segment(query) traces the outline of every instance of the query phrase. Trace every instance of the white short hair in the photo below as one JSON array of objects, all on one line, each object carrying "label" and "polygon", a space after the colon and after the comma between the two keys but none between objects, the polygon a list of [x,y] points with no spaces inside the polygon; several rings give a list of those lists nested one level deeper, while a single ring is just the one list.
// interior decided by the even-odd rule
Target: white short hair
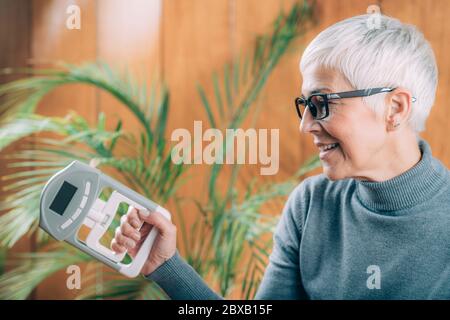
[{"label": "white short hair", "polygon": [[[410,126],[417,132],[424,131],[425,123],[435,99],[438,73],[435,57],[432,48],[421,32],[413,25],[405,24],[391,17],[380,15],[379,25],[370,24],[371,15],[367,14],[349,18],[332,25],[320,33],[308,46],[303,53],[300,63],[300,69],[303,74],[310,66],[331,68],[342,73],[352,86],[356,89],[364,89],[378,87],[406,87],[417,100],[413,105],[409,121]],[[382,94],[364,98],[364,102],[377,110],[383,110],[385,94]]]}]

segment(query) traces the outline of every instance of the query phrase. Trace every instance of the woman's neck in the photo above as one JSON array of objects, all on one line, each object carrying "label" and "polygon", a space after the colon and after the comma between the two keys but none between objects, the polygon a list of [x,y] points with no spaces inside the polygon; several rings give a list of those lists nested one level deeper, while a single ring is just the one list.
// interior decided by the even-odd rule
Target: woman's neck
[{"label": "woman's neck", "polygon": [[[417,164],[413,157],[415,154],[411,152],[411,157],[403,161],[403,166],[397,166],[396,175],[384,181],[362,181],[356,180],[356,190],[359,200],[369,209],[379,212],[389,212],[394,215],[404,214],[408,212],[401,209],[412,208],[412,207],[430,200],[447,185],[450,178],[448,169],[439,161],[432,156],[431,148],[425,140],[418,141],[419,153],[421,157]],[[408,165],[406,160],[410,160]]]},{"label": "woman's neck", "polygon": [[383,161],[379,161],[379,167],[378,167],[363,178],[357,180],[362,180],[376,182],[380,182],[388,180],[400,175],[415,166],[420,160],[422,156],[418,143],[418,138],[416,134],[412,132],[395,132],[393,136],[389,138],[383,151],[382,157]]}]

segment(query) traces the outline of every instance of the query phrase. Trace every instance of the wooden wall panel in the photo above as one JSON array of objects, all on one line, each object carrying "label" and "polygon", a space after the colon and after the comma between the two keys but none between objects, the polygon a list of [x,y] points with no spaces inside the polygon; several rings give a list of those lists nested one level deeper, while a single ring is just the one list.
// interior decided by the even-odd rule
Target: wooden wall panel
[{"label": "wooden wall panel", "polygon": [[[300,83],[300,75],[297,67],[302,48],[299,42],[295,41],[290,49],[282,58],[274,71],[268,79],[265,89],[262,93],[257,104],[260,105],[261,110],[257,124],[257,128],[279,129],[279,169],[278,174],[264,177],[264,181],[270,182],[283,181],[292,175],[309,156],[303,150],[302,138],[298,129],[299,123],[295,117],[296,115],[292,99],[298,95]],[[273,22],[282,11],[287,14],[296,0],[280,1],[263,1],[251,0],[249,1],[236,1],[236,47],[242,49],[250,49],[254,46],[255,35],[271,32]],[[249,167],[243,175],[242,183],[245,185],[249,178],[255,175],[259,175],[260,166]],[[300,26],[299,30],[306,30],[306,27]],[[279,206],[277,210],[282,210]]]},{"label": "wooden wall panel", "polygon": [[[84,0],[73,1],[69,0],[32,0],[32,34],[31,55],[30,62],[33,67],[38,68],[47,67],[56,61],[61,61],[77,64],[96,59],[96,13],[94,1]],[[83,85],[69,85],[55,90],[43,99],[38,108],[38,112],[45,115],[64,116],[70,111],[74,111],[88,119],[88,121],[94,121],[97,115],[96,89]],[[35,299],[66,299],[75,297],[78,292],[67,289],[65,284],[67,276],[64,270],[57,273],[39,285],[35,293]],[[81,30],[70,30],[66,28],[66,20],[68,16],[66,12],[67,7],[72,4],[77,4],[81,10]]]},{"label": "wooden wall panel", "polygon": [[[297,121],[285,121],[294,119],[292,111],[291,98],[288,93],[290,87],[296,87],[296,82],[291,80],[299,76],[295,66],[295,61],[298,52],[290,52],[281,59],[277,67],[268,79],[265,87],[250,113],[249,120],[256,109],[260,108],[258,119],[256,125],[257,129],[278,129],[280,133],[279,147],[279,170],[277,174],[263,177],[265,182],[276,181],[281,181],[291,175],[294,171],[285,167],[286,161],[300,163],[298,148],[294,150],[283,149],[284,142],[288,141],[291,146],[298,139],[298,133],[296,129]],[[279,14],[288,12],[296,1],[264,1],[251,0],[247,1],[235,1],[236,10],[235,27],[235,50],[248,55],[254,47],[256,35],[265,34],[272,31],[272,24]],[[252,177],[260,175],[261,165],[247,167],[242,172],[240,181],[243,188]],[[289,150],[288,154],[282,150]],[[248,120],[245,125],[250,125]],[[279,81],[282,77],[283,81]]]},{"label": "wooden wall panel", "polygon": [[[193,125],[195,120],[203,120],[203,131],[208,128],[208,121],[196,88],[199,83],[207,90],[208,96],[212,98],[212,82],[211,77],[213,72],[220,71],[224,64],[231,59],[231,48],[230,1],[226,0],[205,1],[201,0],[181,0],[177,1],[165,1],[163,7],[163,77],[171,91],[170,102],[171,114],[167,133],[170,140],[170,133],[177,128],[186,128],[193,133]],[[186,197],[192,197],[205,200],[207,195],[207,182],[209,167],[205,165],[194,165],[188,174],[190,178],[186,184],[180,188],[180,195]],[[192,202],[184,207],[185,214],[189,223],[192,219],[196,207]]]},{"label": "wooden wall panel", "polygon": [[450,136],[450,110],[448,106],[448,102],[450,98],[450,61],[448,53],[450,50],[450,24],[448,20],[450,13],[450,2],[445,0],[422,1],[418,0],[409,1],[405,0],[382,0],[381,7],[383,13],[397,18],[406,23],[412,24],[416,26],[423,32],[425,37],[430,43],[435,53],[439,71],[438,85],[436,99],[427,122],[426,129],[421,136],[429,142],[434,156],[441,160],[446,166],[450,168],[450,146],[447,141]]},{"label": "wooden wall panel", "polygon": [[[136,83],[142,84],[148,82],[147,88],[150,93],[152,81],[156,81],[161,78],[160,46],[161,20],[162,1],[158,0],[149,1],[145,0],[124,1],[120,0],[97,0],[97,59],[106,63],[123,74],[129,73]],[[103,112],[106,116],[108,129],[113,130],[116,126],[118,121],[122,120],[124,130],[133,133],[141,133],[143,128],[132,112],[107,92],[98,92],[98,112]],[[130,151],[124,149],[116,149],[117,154],[125,154]],[[96,279],[101,291],[101,274]]]},{"label": "wooden wall panel", "polygon": [[[0,70],[4,68],[20,68],[28,65],[28,60],[30,52],[30,45],[31,41],[29,32],[31,28],[29,20],[31,11],[30,4],[27,0],[19,0],[15,1],[0,1]],[[9,160],[5,158],[8,154],[12,154],[18,150],[18,144],[13,144],[0,152],[0,177],[16,172],[17,170],[7,168]],[[33,241],[29,238],[23,238],[9,251],[7,257],[9,258],[17,253],[24,252],[28,252],[33,249]],[[0,84],[6,83],[21,77],[14,75],[0,75]],[[0,178],[0,193],[3,193],[3,187],[7,184]],[[10,267],[6,266],[7,271]],[[0,98],[0,104],[2,103]]]},{"label": "wooden wall panel", "polygon": [[[209,97],[214,97],[211,76],[236,55],[248,52],[253,46],[253,41],[256,34],[269,31],[273,20],[282,8],[288,10],[295,0],[154,0],[150,1],[138,0],[129,1],[121,0],[32,0],[30,4],[31,20],[30,33],[31,65],[38,67],[48,65],[51,61],[60,60],[76,63],[101,59],[117,67],[127,66],[138,79],[162,79],[168,84],[171,94],[168,138],[175,128],[186,128],[192,132],[194,120],[203,120],[205,130],[208,122],[196,89],[197,83],[201,83]],[[300,134],[292,100],[300,92],[302,80],[298,68],[299,60],[305,45],[321,31],[336,22],[349,17],[365,13],[369,5],[377,3],[381,6],[382,12],[418,26],[430,41],[435,51],[440,69],[439,85],[436,103],[432,111],[424,137],[431,143],[434,155],[450,167],[450,148],[445,140],[449,135],[450,112],[445,103],[449,97],[450,78],[448,60],[450,24],[445,20],[450,13],[450,2],[446,0],[385,0],[381,1],[359,0],[317,0],[317,23],[293,49],[282,60],[268,81],[266,89],[259,102],[262,108],[256,128],[280,128],[280,172],[275,176],[264,177],[265,181],[281,181],[293,174],[305,160],[317,153],[311,137]],[[126,130],[140,130],[132,116],[113,99],[107,95],[85,86],[71,86],[60,89],[46,97],[39,107],[41,113],[52,115],[63,115],[72,108],[94,122],[100,110],[106,113],[110,128],[121,117]],[[188,173],[190,178],[180,191],[180,195],[206,200],[207,180],[210,166],[196,164]],[[61,274],[50,279],[37,290],[37,298],[70,298],[72,294],[64,290]],[[82,8],[82,30],[69,30],[65,29],[66,7],[74,2]],[[258,174],[259,166],[252,166],[243,171],[240,187],[244,187],[252,176]],[[188,222],[192,220],[195,206],[186,206],[185,212]],[[18,51],[13,43],[6,43],[8,47]],[[28,2],[19,0],[18,8]],[[0,37],[9,38],[4,34],[0,30]],[[25,36],[26,28],[19,33]],[[225,183],[221,182],[220,188],[225,188]]]},{"label": "wooden wall panel", "polygon": [[[125,1],[121,0],[97,0],[97,28],[98,32],[97,51],[98,59],[125,73],[127,69],[136,81],[146,81],[151,82],[161,78],[160,47],[160,32],[162,4],[161,0],[154,0],[150,1],[144,0]],[[119,119],[123,119],[123,128],[128,131],[135,132],[141,132],[142,128],[133,115],[114,98],[108,94],[102,92],[99,96],[99,111],[104,112],[109,120],[108,124],[114,127]]]},{"label": "wooden wall panel", "polygon": [[[21,0],[17,1],[0,1],[0,70],[6,68],[18,68],[27,66],[30,53],[30,46],[31,40],[29,35],[31,27],[29,21],[31,10],[31,6],[27,0]],[[0,177],[12,171],[6,168],[7,160],[2,157],[11,153],[17,148],[14,145],[10,146],[0,154],[1,158],[0,163]],[[20,78],[20,76],[14,75],[6,75],[0,75],[0,84],[6,83]],[[0,180],[0,187],[4,183]]]},{"label": "wooden wall panel", "polygon": [[[78,64],[96,59],[96,31],[95,2],[87,0],[72,1],[68,0],[57,1],[49,0],[32,0],[32,37],[31,56],[30,61],[33,67],[39,68],[46,67],[60,61]],[[72,85],[56,90],[45,98],[39,106],[38,111],[43,114],[59,116],[66,115],[69,110],[74,110],[85,117],[92,120],[96,118],[95,90],[87,86]],[[71,3],[79,6],[81,10],[81,30],[70,30],[66,28],[66,20],[68,16],[66,9]]]}]

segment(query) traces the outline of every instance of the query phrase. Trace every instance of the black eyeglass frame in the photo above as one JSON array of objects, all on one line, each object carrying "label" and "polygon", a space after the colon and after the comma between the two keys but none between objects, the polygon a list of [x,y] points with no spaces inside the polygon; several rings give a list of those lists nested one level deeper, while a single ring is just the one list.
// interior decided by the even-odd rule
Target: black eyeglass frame
[{"label": "black eyeglass frame", "polygon": [[[362,97],[369,96],[381,93],[390,92],[396,89],[391,87],[381,87],[377,88],[363,89],[358,90],[350,91],[335,93],[315,93],[310,96],[306,99],[303,97],[297,97],[295,100],[296,110],[298,115],[300,119],[302,119],[301,106],[304,105],[306,110],[307,105],[311,111],[311,107],[317,108],[312,104],[312,98],[316,96],[320,96],[323,100],[325,108],[325,115],[319,118],[313,117],[316,120],[323,120],[329,116],[329,109],[328,100],[331,100],[347,98]],[[416,97],[412,97],[412,102],[416,101]]]}]

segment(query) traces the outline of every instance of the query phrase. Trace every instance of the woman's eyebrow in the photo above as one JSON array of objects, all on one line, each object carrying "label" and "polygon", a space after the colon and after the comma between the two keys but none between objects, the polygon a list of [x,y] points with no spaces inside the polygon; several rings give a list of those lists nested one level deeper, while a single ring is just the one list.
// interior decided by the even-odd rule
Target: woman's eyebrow
[{"label": "woman's eyebrow", "polygon": [[317,88],[311,91],[311,94],[320,93],[324,91],[331,91],[329,92],[333,91],[329,88],[327,87],[320,87],[322,88]]},{"label": "woman's eyebrow", "polygon": [[318,87],[320,88],[315,88],[309,92],[309,94],[307,96],[318,93],[322,93],[323,91],[327,91],[332,92],[332,90],[328,87]]}]

